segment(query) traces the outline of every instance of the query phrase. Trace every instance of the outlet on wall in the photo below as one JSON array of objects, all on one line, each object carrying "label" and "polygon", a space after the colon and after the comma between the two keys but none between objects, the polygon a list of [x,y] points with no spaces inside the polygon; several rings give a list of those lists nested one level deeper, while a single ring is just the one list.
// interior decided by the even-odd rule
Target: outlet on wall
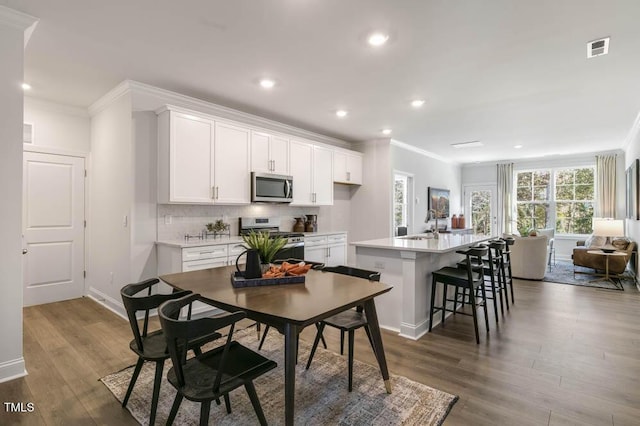
[{"label": "outlet on wall", "polygon": [[385,267],[385,263],[381,261],[375,261],[374,264],[374,268],[379,269],[384,269]]}]

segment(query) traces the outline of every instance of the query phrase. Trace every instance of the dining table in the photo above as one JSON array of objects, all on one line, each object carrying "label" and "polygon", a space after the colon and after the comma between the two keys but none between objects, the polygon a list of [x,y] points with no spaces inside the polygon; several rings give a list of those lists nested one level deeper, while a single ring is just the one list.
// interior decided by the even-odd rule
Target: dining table
[{"label": "dining table", "polygon": [[392,392],[374,298],[393,289],[390,285],[348,275],[311,269],[305,276],[305,281],[301,283],[235,288],[230,279],[236,270],[236,266],[228,266],[164,275],[158,277],[173,288],[192,291],[216,307],[229,312],[244,311],[249,319],[265,324],[277,329],[284,337],[285,425],[293,425],[295,416],[295,375],[298,335],[306,327],[315,324],[328,317],[356,306],[363,306],[368,324],[376,357],[387,394]]}]

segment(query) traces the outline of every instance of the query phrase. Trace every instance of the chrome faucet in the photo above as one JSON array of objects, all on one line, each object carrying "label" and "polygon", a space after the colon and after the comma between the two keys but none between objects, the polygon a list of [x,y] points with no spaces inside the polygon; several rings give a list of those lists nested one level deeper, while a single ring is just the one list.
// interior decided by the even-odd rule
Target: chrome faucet
[{"label": "chrome faucet", "polygon": [[439,234],[438,233],[438,219],[436,211],[433,209],[429,209],[427,213],[427,215],[425,219],[425,223],[428,223],[431,219],[435,219],[435,227],[433,231],[434,237],[434,238],[438,239]]}]

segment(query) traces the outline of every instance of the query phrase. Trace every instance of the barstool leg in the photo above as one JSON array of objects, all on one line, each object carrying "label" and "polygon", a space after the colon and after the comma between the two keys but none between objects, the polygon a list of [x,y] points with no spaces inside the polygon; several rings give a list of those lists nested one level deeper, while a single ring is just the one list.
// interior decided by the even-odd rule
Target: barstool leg
[{"label": "barstool leg", "polygon": [[[496,322],[497,323],[499,322],[498,309],[496,293],[496,285],[495,274],[492,268],[491,270],[491,290],[493,303],[494,307],[494,311]],[[485,301],[485,311],[486,309],[486,299]],[[485,288],[483,284],[483,293]]]},{"label": "barstool leg", "polygon": [[[484,314],[486,327],[486,331],[489,332],[489,327],[488,314],[487,305],[486,292],[484,286],[482,286],[481,293],[481,295],[484,301],[484,310],[483,308]],[[497,314],[497,308],[495,304],[495,298],[494,300],[494,307],[496,307],[496,316]]]},{"label": "barstool leg", "polygon": [[456,285],[455,290],[454,299],[453,314],[454,315],[456,315],[457,306],[458,302],[458,288]]},{"label": "barstool leg", "polygon": [[474,294],[474,290],[470,289],[469,303],[471,306],[473,319],[474,323],[474,327],[476,339],[477,344],[479,344],[479,336],[478,325],[476,308],[476,302]]},{"label": "barstool leg", "polygon": [[428,331],[431,332],[433,323],[434,302],[436,293],[436,286],[437,282],[435,276],[433,276],[432,281],[431,296],[430,300],[429,321],[429,327]]},{"label": "barstool leg", "polygon": [[448,285],[445,283],[443,283],[443,288],[442,307],[442,317],[441,324],[444,328],[445,319],[446,307],[447,289]]}]

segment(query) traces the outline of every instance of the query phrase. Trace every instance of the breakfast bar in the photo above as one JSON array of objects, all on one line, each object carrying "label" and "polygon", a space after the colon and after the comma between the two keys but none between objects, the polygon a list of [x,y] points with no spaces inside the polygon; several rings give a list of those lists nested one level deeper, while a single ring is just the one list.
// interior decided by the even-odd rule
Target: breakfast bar
[{"label": "breakfast bar", "polygon": [[416,340],[426,333],[429,328],[428,317],[431,289],[432,272],[442,267],[455,264],[461,257],[456,251],[492,238],[488,236],[474,235],[442,234],[436,239],[430,234],[420,234],[401,237],[387,238],[355,242],[351,243],[356,247],[356,263],[357,267],[381,272],[382,281],[393,286],[391,291],[376,298],[380,327],[398,332],[401,336]]}]

